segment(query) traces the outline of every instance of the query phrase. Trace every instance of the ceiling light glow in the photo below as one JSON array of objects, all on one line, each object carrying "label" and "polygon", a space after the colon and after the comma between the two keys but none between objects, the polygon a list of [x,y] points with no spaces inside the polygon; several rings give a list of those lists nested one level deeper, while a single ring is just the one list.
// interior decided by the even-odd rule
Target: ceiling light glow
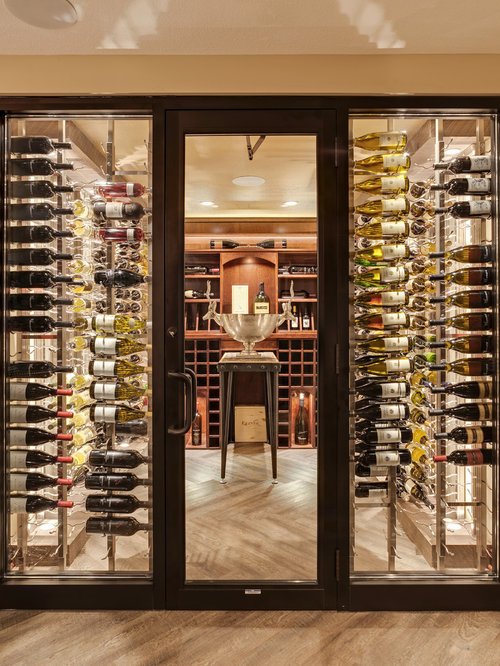
[{"label": "ceiling light glow", "polygon": [[283,207],[290,207],[295,206],[299,203],[296,201],[287,201],[283,203],[280,205]]},{"label": "ceiling light glow", "polygon": [[261,185],[265,183],[265,179],[261,177],[256,176],[252,176],[246,175],[248,176],[243,176],[237,177],[232,180],[232,183],[239,186],[249,187]]},{"label": "ceiling light glow", "polygon": [[213,201],[200,201],[201,205],[206,206],[213,206],[215,205]]}]

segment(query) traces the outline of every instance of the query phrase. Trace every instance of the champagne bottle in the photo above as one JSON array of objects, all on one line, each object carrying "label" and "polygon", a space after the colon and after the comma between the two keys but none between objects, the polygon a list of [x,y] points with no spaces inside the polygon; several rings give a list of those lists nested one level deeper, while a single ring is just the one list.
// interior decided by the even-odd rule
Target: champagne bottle
[{"label": "champagne bottle", "polygon": [[360,371],[377,376],[387,376],[412,372],[413,368],[413,361],[408,358],[403,358],[399,359],[391,359],[381,360],[364,364],[359,367]]},{"label": "champagne bottle", "polygon": [[45,136],[18,136],[14,137],[11,137],[9,147],[11,153],[30,154],[48,154],[56,150],[65,149],[71,149],[73,145],[69,142],[63,142],[57,141]]},{"label": "champagne bottle", "polygon": [[71,186],[57,186],[47,180],[31,180],[29,181],[11,181],[9,185],[10,189],[10,195],[14,198],[38,198],[53,198],[56,194],[66,192],[73,192],[74,188]]},{"label": "champagne bottle", "polygon": [[142,397],[146,394],[147,390],[146,388],[138,387],[122,381],[107,382],[101,381],[93,381],[90,386],[89,393],[91,398],[97,400],[129,400]]},{"label": "champagne bottle", "polygon": [[72,485],[72,480],[63,478],[52,477],[38,472],[11,472],[9,475],[9,488],[11,492],[36,491],[45,488],[54,487],[60,485],[64,485],[68,486]]},{"label": "champagne bottle", "polygon": [[73,507],[73,501],[54,500],[38,495],[33,495],[17,494],[12,496],[11,494],[9,504],[11,513],[37,513],[58,508],[69,508]]},{"label": "champagne bottle", "polygon": [[88,346],[91,352],[96,354],[122,356],[144,351],[148,349],[148,345],[137,340],[127,337],[115,337],[95,336],[88,339]]},{"label": "champagne bottle", "polygon": [[128,435],[141,437],[142,436],[146,436],[148,432],[147,420],[140,419],[124,423],[117,423],[115,426],[115,431],[116,435]]},{"label": "champagne bottle", "polygon": [[240,246],[240,243],[227,239],[223,239],[221,240],[210,240],[210,249],[234,249]]},{"label": "champagne bottle", "polygon": [[90,419],[93,421],[106,423],[125,422],[135,420],[146,415],[145,413],[140,410],[123,405],[111,405],[100,403],[90,406]]},{"label": "champagne bottle", "polygon": [[304,393],[299,393],[299,407],[295,419],[294,429],[295,435],[295,445],[305,445],[309,444],[309,413],[307,408],[305,405]]},{"label": "champagne bottle", "polygon": [[382,353],[387,352],[408,352],[412,346],[411,338],[407,336],[379,336],[367,339],[356,343],[357,349],[361,349],[369,351]]},{"label": "champagne bottle", "polygon": [[482,195],[491,193],[491,178],[464,177],[459,178],[451,178],[448,182],[440,184],[430,184],[430,190],[434,191],[445,190],[452,195],[471,195],[478,194]]},{"label": "champagne bottle", "polygon": [[410,252],[408,246],[404,244],[377,244],[355,252],[354,261],[355,263],[365,265],[375,264],[381,262],[391,262],[410,257]]},{"label": "champagne bottle", "polygon": [[35,158],[33,159],[23,158],[17,159],[9,159],[9,166],[10,174],[16,176],[29,176],[34,175],[49,176],[63,170],[71,170],[75,167],[70,163],[57,163],[45,158]]},{"label": "champagne bottle", "polygon": [[386,498],[388,495],[388,482],[357,482],[355,485],[355,496],[361,498]]},{"label": "champagne bottle", "polygon": [[373,398],[396,398],[409,396],[410,391],[410,386],[408,382],[404,381],[396,381],[392,382],[371,380],[361,385],[356,385],[356,392],[362,395]]},{"label": "champagne bottle", "polygon": [[370,308],[396,307],[408,304],[409,300],[408,294],[404,290],[390,291],[378,290],[376,291],[371,291],[358,295],[354,300],[354,304],[359,307]]},{"label": "champagne bottle", "polygon": [[432,281],[439,280],[449,281],[459,285],[468,286],[481,286],[494,284],[495,278],[494,269],[484,267],[482,268],[463,268],[448,274],[439,274],[429,275],[428,279]]},{"label": "champagne bottle", "polygon": [[493,336],[489,335],[470,335],[468,336],[461,336],[448,340],[437,342],[430,342],[428,346],[431,348],[441,348],[452,349],[457,352],[473,354],[482,353],[493,353]]},{"label": "champagne bottle", "polygon": [[14,316],[7,319],[7,329],[11,332],[17,332],[46,333],[51,331],[56,328],[70,328],[73,326],[73,322],[57,321],[50,317],[46,316]]},{"label": "champagne bottle", "polygon": [[407,177],[402,175],[397,176],[376,176],[355,184],[354,190],[365,192],[372,194],[400,194],[408,191],[409,185],[409,181]]},{"label": "champagne bottle", "polygon": [[431,370],[443,370],[449,372],[454,372],[463,376],[492,376],[495,372],[495,364],[493,359],[487,358],[467,358],[447,363],[437,364],[429,366]]},{"label": "champagne bottle", "polygon": [[89,463],[94,466],[113,468],[121,468],[132,469],[144,464],[151,462],[151,458],[145,457],[133,449],[125,450],[104,449],[106,450],[94,450],[90,452],[89,459]]},{"label": "champagne bottle", "polygon": [[89,473],[85,479],[85,488],[92,490],[131,490],[140,485],[149,486],[153,483],[148,479],[141,479],[132,473],[108,473],[104,474],[96,473]]},{"label": "champagne bottle", "polygon": [[427,497],[420,485],[412,479],[408,478],[404,483],[404,490],[413,498],[425,504],[429,509],[433,510],[434,506]]},{"label": "champagne bottle", "polygon": [[55,298],[52,294],[42,293],[22,293],[20,294],[9,294],[7,298],[7,308],[10,310],[47,311],[59,305],[72,305],[73,299]]},{"label": "champagne bottle", "polygon": [[456,427],[451,432],[437,433],[433,434],[435,439],[451,439],[460,444],[473,444],[493,441],[493,430],[491,426],[473,426],[469,427]]},{"label": "champagne bottle", "polygon": [[376,330],[395,330],[408,327],[410,323],[410,317],[404,313],[373,314],[367,313],[355,318],[355,323],[354,321],[355,327]]},{"label": "champagne bottle", "polygon": [[407,269],[398,265],[397,267],[380,267],[367,269],[359,273],[355,276],[354,283],[359,286],[364,287],[378,287],[382,285],[392,285],[404,283],[409,279],[409,273]]},{"label": "champagne bottle", "polygon": [[202,419],[201,415],[199,411],[199,404],[197,401],[195,415],[192,423],[191,430],[191,444],[196,446],[201,445],[202,441]]},{"label": "champagne bottle", "polygon": [[12,226],[7,229],[7,241],[13,243],[49,243],[57,238],[64,237],[72,237],[73,233],[70,231],[57,231],[46,225],[33,225],[31,226]]},{"label": "champagne bottle", "polygon": [[13,378],[48,378],[57,373],[65,373],[72,372],[73,368],[69,366],[57,366],[50,362],[46,361],[20,361],[7,364],[7,376]]},{"label": "champagne bottle", "polygon": [[395,216],[409,213],[410,206],[404,195],[393,199],[372,199],[356,206],[355,207],[355,212],[361,214],[371,216],[382,215]]},{"label": "champagne bottle", "polygon": [[78,281],[74,281],[72,276],[60,275],[55,274],[48,270],[44,271],[9,271],[7,274],[7,283],[9,287],[20,288],[49,288],[60,282],[72,283],[76,285],[81,285],[82,283]]},{"label": "champagne bottle", "polygon": [[485,402],[487,403],[469,403],[458,405],[445,409],[433,409],[429,410],[429,415],[433,416],[444,415],[452,417],[460,420],[469,421],[476,421],[491,420],[493,414],[492,403]]},{"label": "champagne bottle", "polygon": [[354,162],[354,169],[358,171],[383,174],[403,173],[407,172],[411,165],[411,161],[410,156],[406,153],[390,153],[388,154],[379,154],[370,156]]},{"label": "champagne bottle", "polygon": [[446,393],[453,394],[466,399],[489,398],[493,396],[493,385],[491,381],[470,381],[468,382],[462,382],[455,384],[448,384],[443,387],[431,387],[431,393]]},{"label": "champagne bottle", "polygon": [[353,142],[354,146],[367,150],[375,151],[376,150],[399,150],[404,149],[407,143],[407,135],[405,131],[398,131],[381,132],[371,132],[355,138]]},{"label": "champagne bottle", "polygon": [[264,282],[261,281],[259,284],[259,290],[254,299],[254,314],[270,314],[270,299],[266,294],[264,290]]},{"label": "champagne bottle", "polygon": [[98,377],[113,377],[124,378],[130,376],[148,373],[150,373],[152,368],[148,366],[143,366],[124,360],[112,361],[114,360],[94,360],[89,362],[89,374]]},{"label": "champagne bottle", "polygon": [[412,462],[417,464],[423,467],[431,465],[431,462],[428,457],[426,451],[422,447],[417,444],[411,442],[406,445],[406,447],[411,453]]},{"label": "champagne bottle", "polygon": [[9,464],[11,469],[17,469],[36,468],[59,463],[72,463],[74,459],[70,456],[58,456],[49,454],[43,451],[40,451],[27,448],[11,448],[9,452]]},{"label": "champagne bottle", "polygon": [[10,249],[6,256],[6,260],[9,265],[19,265],[34,266],[49,265],[60,260],[72,260],[72,254],[60,253],[54,252],[53,250],[46,248],[34,249],[36,248],[24,248],[22,249]]},{"label": "champagne bottle", "polygon": [[376,220],[357,228],[355,232],[357,236],[373,239],[384,239],[398,237],[408,237],[409,233],[409,226],[407,222],[401,221],[386,221],[382,220]]},{"label": "champagne bottle", "polygon": [[400,428],[375,427],[368,427],[360,432],[358,435],[359,439],[367,444],[372,446],[405,443],[410,442],[412,438],[412,429],[404,427]]},{"label": "champagne bottle", "polygon": [[10,204],[7,209],[7,216],[9,220],[18,220],[22,221],[31,220],[42,220],[46,221],[51,220],[58,216],[69,215],[73,213],[73,208],[62,208],[54,206],[49,203],[24,203],[20,204]]},{"label": "champagne bottle", "polygon": [[8,400],[26,401],[24,400],[32,401],[44,399],[50,396],[63,395],[70,396],[74,393],[71,389],[57,388],[50,387],[43,384],[27,382],[8,382],[6,388]]},{"label": "champagne bottle", "polygon": [[454,202],[450,207],[436,207],[434,210],[434,214],[448,214],[456,218],[486,217],[490,217],[492,213],[492,205],[490,200],[472,200],[468,201],[460,201]]},{"label": "champagne bottle", "polygon": [[448,326],[468,331],[491,330],[493,326],[493,318],[491,314],[483,312],[481,313],[467,313],[442,319],[433,319],[429,320],[429,324],[433,326]]},{"label": "champagne bottle", "polygon": [[491,262],[493,259],[493,246],[489,245],[468,245],[468,246],[456,248],[452,250],[443,252],[429,252],[429,258],[444,258],[461,263],[482,263]]},{"label": "champagne bottle", "polygon": [[8,428],[7,430],[7,443],[10,445],[23,445],[34,446],[43,444],[49,441],[63,440],[70,441],[74,438],[69,434],[48,432],[38,428]]},{"label": "champagne bottle", "polygon": [[374,466],[377,467],[391,467],[409,464],[411,461],[411,455],[409,451],[405,449],[401,450],[381,450],[365,452],[359,456],[358,460],[361,465],[368,467]]},{"label": "champagne bottle", "polygon": [[86,526],[86,533],[91,534],[102,534],[118,536],[131,536],[141,530],[148,531],[152,530],[152,524],[148,523],[142,524],[132,517],[128,518],[96,518],[92,517],[87,519]]},{"label": "champagne bottle", "polygon": [[[206,299],[206,293],[202,291],[190,289],[191,290],[185,290],[184,294],[185,298],[192,299]],[[214,298],[214,293],[210,291],[210,298]]]},{"label": "champagne bottle", "polygon": [[457,157],[448,162],[434,164],[434,169],[446,169],[454,173],[473,172],[489,172],[491,169],[491,157],[488,155],[473,155],[475,156],[463,157]]},{"label": "champagne bottle", "polygon": [[407,419],[409,415],[409,410],[408,405],[401,403],[389,403],[385,404],[373,404],[365,406],[356,410],[356,415],[360,418],[364,418],[373,421],[402,420]]},{"label": "champagne bottle", "polygon": [[12,404],[7,407],[7,417],[9,422],[14,423],[36,423],[55,418],[61,419],[73,417],[73,412],[69,411],[59,411],[48,409],[44,407],[36,405],[12,405]]},{"label": "champagne bottle", "polygon": [[147,326],[147,322],[136,317],[130,317],[123,315],[98,315],[91,318],[91,328],[96,331],[125,333],[135,331],[143,331]]},{"label": "champagne bottle", "polygon": [[478,449],[470,449],[454,450],[451,454],[434,456],[434,462],[448,462],[462,466],[483,465],[487,464],[491,465],[496,463],[496,458],[495,451],[491,449],[480,448]]},{"label": "champagne bottle", "polygon": [[135,496],[122,494],[116,495],[109,495],[93,494],[86,497],[85,510],[89,512],[110,513],[120,513],[129,514],[134,512],[139,509],[147,508],[151,508],[152,503],[148,501],[140,501]]},{"label": "champagne bottle", "polygon": [[459,307],[472,309],[481,308],[483,309],[492,307],[493,303],[493,295],[491,290],[481,289],[483,290],[471,290],[459,292],[445,297],[429,297],[429,303],[444,303]]}]

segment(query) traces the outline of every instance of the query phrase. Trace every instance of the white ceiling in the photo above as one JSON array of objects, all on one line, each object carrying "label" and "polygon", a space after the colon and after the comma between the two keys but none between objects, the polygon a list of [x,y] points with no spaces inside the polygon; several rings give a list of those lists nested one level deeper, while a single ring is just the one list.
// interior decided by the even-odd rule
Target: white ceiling
[{"label": "white ceiling", "polygon": [[411,53],[416,54],[500,53],[500,3],[496,0],[417,0],[220,0],[72,0],[81,19],[75,26],[62,30],[38,29],[25,24],[8,12],[0,0],[0,54],[18,55],[99,54],[133,53],[137,54],[220,55],[243,54],[339,54]]}]

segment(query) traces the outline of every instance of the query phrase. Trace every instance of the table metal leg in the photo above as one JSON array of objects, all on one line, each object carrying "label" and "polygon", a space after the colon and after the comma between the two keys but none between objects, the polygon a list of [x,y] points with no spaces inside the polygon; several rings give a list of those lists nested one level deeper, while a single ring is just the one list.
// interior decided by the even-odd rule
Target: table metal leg
[{"label": "table metal leg", "polygon": [[271,372],[266,372],[266,405],[267,407],[266,414],[268,425],[269,441],[271,449],[272,463],[272,469],[273,483],[277,483],[277,448],[276,415],[276,409],[275,405],[277,396],[274,392],[274,378],[271,377]]},{"label": "table metal leg", "polygon": [[226,483],[225,479],[227,452],[229,437],[232,402],[233,372],[229,371],[227,374],[227,385],[226,387],[225,372],[221,373],[221,390],[222,398],[221,402],[222,410],[222,431],[221,454],[221,483]]}]

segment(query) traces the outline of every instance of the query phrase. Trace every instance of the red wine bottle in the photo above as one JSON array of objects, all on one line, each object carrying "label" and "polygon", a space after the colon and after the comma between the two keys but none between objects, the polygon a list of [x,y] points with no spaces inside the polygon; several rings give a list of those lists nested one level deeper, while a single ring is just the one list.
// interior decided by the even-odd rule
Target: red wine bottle
[{"label": "red wine bottle", "polygon": [[412,441],[413,434],[411,428],[384,428],[370,427],[363,430],[357,434],[360,440],[361,440],[367,444],[375,446],[378,445],[386,445],[403,443],[407,443]]},{"label": "red wine bottle", "polygon": [[355,496],[361,498],[384,498],[388,496],[388,482],[357,482],[355,485]]},{"label": "red wine bottle", "polygon": [[148,432],[148,428],[147,421],[142,419],[138,419],[127,422],[121,423],[119,422],[115,424],[115,434],[119,435],[146,436]]},{"label": "red wine bottle", "polygon": [[89,457],[89,463],[94,466],[98,466],[112,468],[121,468],[132,469],[137,467],[142,464],[151,462],[151,458],[142,456],[139,452],[130,449],[124,450],[118,450],[108,449],[106,450],[99,450],[91,451]]},{"label": "red wine bottle", "polygon": [[151,188],[141,185],[143,184],[127,182],[100,182],[95,184],[95,186],[97,193],[104,197],[110,198],[119,197],[140,197],[151,191]]},{"label": "red wine bottle", "polygon": [[493,441],[493,430],[491,426],[472,426],[470,427],[460,427],[454,428],[450,433],[434,433],[434,439],[451,439],[460,444],[472,444]]},{"label": "red wine bottle", "polygon": [[138,227],[128,228],[119,228],[99,227],[96,231],[95,238],[104,242],[120,242],[122,243],[127,242],[142,241],[145,237],[143,230]]},{"label": "red wine bottle", "polygon": [[34,225],[32,226],[12,226],[7,229],[7,240],[12,243],[50,243],[55,239],[61,237],[73,237],[73,231],[56,231],[47,225]]},{"label": "red wine bottle", "polygon": [[50,317],[46,316],[15,316],[7,318],[7,330],[11,332],[20,332],[43,333],[49,332],[56,328],[69,328],[73,327],[73,322],[57,321]]},{"label": "red wine bottle", "polygon": [[58,283],[71,283],[82,286],[83,282],[74,280],[73,276],[61,275],[55,274],[48,270],[40,271],[11,271],[7,273],[7,282],[9,287],[18,288],[49,288]]},{"label": "red wine bottle", "polygon": [[431,184],[429,190],[434,191],[446,190],[447,193],[455,196],[460,195],[481,195],[491,193],[491,178],[465,177],[451,178],[448,182],[440,184]]},{"label": "red wine bottle", "polygon": [[446,393],[453,394],[466,399],[488,398],[493,396],[493,385],[491,381],[470,381],[468,382],[462,382],[455,384],[449,384],[443,387],[431,387],[431,393]]},{"label": "red wine bottle", "polygon": [[10,496],[10,509],[11,513],[37,513],[58,508],[70,508],[74,506],[72,501],[53,500],[39,495],[30,495],[19,494]]},{"label": "red wine bottle", "polygon": [[433,210],[436,215],[443,214],[449,214],[456,218],[485,217],[490,217],[492,212],[491,200],[479,200],[475,201],[471,200],[469,201],[464,201],[454,202],[450,207],[437,207]]},{"label": "red wine bottle", "polygon": [[87,489],[118,490],[133,490],[136,486],[143,485],[147,486],[151,485],[151,481],[148,479],[140,479],[135,474],[129,473],[109,473],[105,474],[95,473],[89,473],[85,478],[85,486]]},{"label": "red wine bottle", "polygon": [[14,472],[9,474],[9,487],[11,492],[16,491],[36,491],[45,488],[53,487],[59,485],[64,485],[68,486],[72,485],[72,480],[63,478],[52,477],[38,472],[31,472],[27,473],[21,472]]},{"label": "red wine bottle", "polygon": [[69,142],[63,142],[57,141],[45,136],[19,136],[10,138],[10,153],[29,154],[48,154],[59,149],[71,149],[73,145]]},{"label": "red wine bottle", "polygon": [[19,159],[13,159],[9,160],[9,167],[11,175],[20,176],[27,176],[34,175],[49,176],[61,170],[70,170],[74,169],[74,165],[70,163],[57,163],[45,158],[36,158],[32,159],[26,158],[21,158]]},{"label": "red wine bottle", "polygon": [[488,155],[473,155],[475,156],[463,157],[457,157],[448,162],[434,164],[434,169],[446,169],[454,173],[473,172],[489,172],[491,169],[491,157]]},{"label": "red wine bottle", "polygon": [[397,381],[393,382],[385,381],[379,381],[371,380],[359,386],[356,386],[357,393],[370,398],[399,398],[408,396],[410,393],[410,384],[405,381]]},{"label": "red wine bottle", "polygon": [[7,301],[7,309],[12,310],[43,311],[52,309],[59,305],[72,305],[74,299],[56,298],[50,294],[42,293],[22,293],[20,294],[9,294]]},{"label": "red wine bottle", "polygon": [[70,396],[74,393],[72,389],[56,388],[37,383],[25,382],[9,382],[7,385],[7,396],[10,401],[22,401],[26,400],[30,401],[39,400],[52,396],[61,395]]},{"label": "red wine bottle", "polygon": [[87,512],[112,513],[120,513],[129,514],[134,512],[139,509],[152,507],[152,503],[148,501],[141,501],[132,495],[108,495],[92,494],[87,497],[85,507]]},{"label": "red wine bottle", "polygon": [[[19,361],[17,362],[7,364],[7,376],[13,378],[48,378],[57,373],[62,373],[73,372],[73,367],[69,366],[57,366],[50,362],[46,361]],[[33,398],[25,398],[29,400]]]},{"label": "red wine bottle", "polygon": [[461,420],[468,421],[474,421],[491,420],[493,414],[492,403],[467,403],[465,404],[458,405],[445,409],[430,409],[428,414],[432,416],[445,415]]},{"label": "red wine bottle", "polygon": [[60,260],[71,260],[73,255],[65,253],[59,253],[47,248],[25,248],[21,249],[10,249],[6,255],[6,260],[9,265],[19,265],[36,266],[49,265]]},{"label": "red wine bottle", "polygon": [[36,405],[9,405],[7,409],[8,421],[12,423],[38,423],[50,419],[58,418],[60,419],[73,417],[73,412],[69,411],[60,411],[52,410]]},{"label": "red wine bottle", "polygon": [[390,470],[389,466],[381,466],[383,465],[375,466],[367,466],[362,464],[358,462],[355,466],[355,475],[361,477],[368,477],[387,476]]},{"label": "red wine bottle", "polygon": [[94,281],[98,284],[100,284],[105,287],[130,287],[146,282],[146,277],[132,271],[123,269],[121,270],[116,270],[108,269],[110,270],[96,271],[94,274]]},{"label": "red wine bottle", "polygon": [[99,518],[93,517],[88,519],[87,518],[86,529],[87,534],[102,534],[118,536],[131,536],[141,530],[150,531],[153,525],[149,523],[145,524],[140,523],[134,518]]},{"label": "red wine bottle", "polygon": [[456,465],[467,466],[489,464],[495,464],[496,460],[495,451],[491,449],[481,448],[479,449],[470,449],[456,450],[448,455],[439,455],[433,457],[434,462],[449,462]]},{"label": "red wine bottle", "polygon": [[10,204],[7,209],[7,217],[11,220],[19,220],[23,221],[28,220],[42,220],[46,221],[51,220],[58,216],[73,214],[73,209],[56,207],[49,203],[25,203],[21,204]]},{"label": "red wine bottle", "polygon": [[10,181],[10,195],[14,198],[53,198],[57,193],[72,192],[75,190],[72,186],[57,186],[47,180],[36,180],[32,181]]},{"label": "red wine bottle", "polygon": [[43,451],[40,451],[27,448],[11,448],[9,452],[9,463],[11,469],[21,469],[42,467],[47,465],[51,465],[59,463],[67,463],[69,464],[73,462],[73,456],[58,456],[49,454]]},{"label": "red wine bottle", "polygon": [[7,430],[7,443],[10,445],[27,445],[34,446],[43,444],[50,441],[62,440],[69,441],[73,440],[73,435],[62,433],[53,433],[37,428],[9,428]]},{"label": "red wine bottle", "polygon": [[142,205],[136,202],[112,202],[98,201],[93,204],[93,212],[95,217],[103,219],[115,219],[138,220],[148,212]]},{"label": "red wine bottle", "polygon": [[409,408],[407,404],[401,403],[386,403],[382,404],[370,404],[356,409],[356,415],[360,418],[376,421],[397,420],[407,419],[409,416]]},{"label": "red wine bottle", "polygon": [[404,449],[402,450],[386,450],[365,452],[359,456],[358,462],[365,467],[380,466],[384,467],[389,466],[393,467],[400,465],[406,465],[411,463],[411,454],[409,450]]}]

